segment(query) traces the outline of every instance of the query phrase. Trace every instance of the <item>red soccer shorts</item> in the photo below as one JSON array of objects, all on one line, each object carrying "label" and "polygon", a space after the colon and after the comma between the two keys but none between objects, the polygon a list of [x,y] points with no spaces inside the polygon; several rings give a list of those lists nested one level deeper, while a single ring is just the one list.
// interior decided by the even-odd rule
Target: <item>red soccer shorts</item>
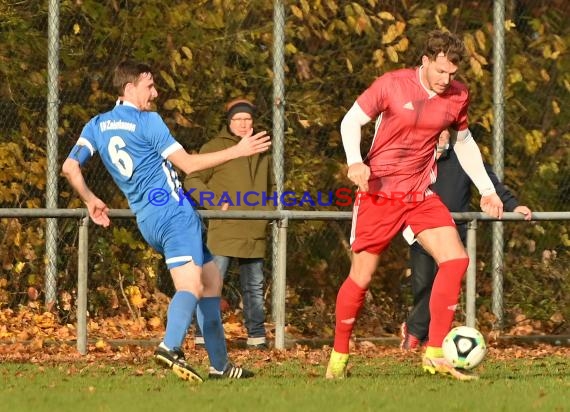
[{"label": "red soccer shorts", "polygon": [[455,227],[455,223],[449,211],[436,194],[426,197],[423,201],[405,202],[400,199],[390,199],[366,193],[359,193],[354,204],[350,241],[353,252],[357,253],[363,251],[375,254],[379,254],[387,248],[392,240],[397,234],[405,229],[411,230],[415,236],[426,229],[449,226]]}]

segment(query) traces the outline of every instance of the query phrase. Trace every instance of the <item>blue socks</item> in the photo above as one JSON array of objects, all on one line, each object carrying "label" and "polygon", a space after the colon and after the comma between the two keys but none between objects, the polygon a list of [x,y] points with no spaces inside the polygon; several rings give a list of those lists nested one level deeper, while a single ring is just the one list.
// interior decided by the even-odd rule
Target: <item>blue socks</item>
[{"label": "blue socks", "polygon": [[205,345],[210,361],[211,366],[218,371],[223,371],[228,361],[227,351],[225,337],[221,319],[220,306],[221,297],[204,297],[198,301],[197,320],[205,341]]},{"label": "blue socks", "polygon": [[170,349],[181,348],[187,333],[188,328],[192,319],[198,300],[193,293],[186,291],[177,291],[173,297],[168,308],[166,329],[163,343]]},{"label": "blue socks", "polygon": [[206,297],[198,300],[195,295],[190,292],[184,291],[177,291],[174,295],[168,308],[166,330],[163,342],[168,349],[181,348],[185,338],[195,310],[197,313],[197,320],[204,337],[206,349],[209,357],[211,366],[218,371],[223,371],[228,361],[228,357],[224,332],[221,319],[220,306],[221,297]]}]

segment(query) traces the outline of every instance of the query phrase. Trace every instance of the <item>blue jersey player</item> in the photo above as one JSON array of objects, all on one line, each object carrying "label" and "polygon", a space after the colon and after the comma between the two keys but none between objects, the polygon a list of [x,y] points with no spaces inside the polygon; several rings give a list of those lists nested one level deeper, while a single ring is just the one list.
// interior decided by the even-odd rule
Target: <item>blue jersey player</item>
[{"label": "blue jersey player", "polygon": [[195,310],[203,334],[210,362],[209,378],[246,378],[254,375],[250,372],[229,362],[219,306],[222,287],[222,279],[202,238],[200,218],[190,205],[178,200],[183,193],[174,165],[186,174],[213,167],[230,160],[267,151],[270,145],[269,136],[262,132],[252,135],[253,131],[238,144],[227,149],[207,154],[188,154],[174,138],[158,113],[150,111],[151,102],[158,96],[149,65],[125,60],[115,68],[113,83],[120,95],[113,110],[93,117],[86,125],[62,168],[63,174],[87,206],[91,218],[96,224],[106,227],[110,225],[107,205],[88,188],[80,168],[97,152],[115,182],[128,199],[130,207],[136,216],[137,224],[145,240],[165,257],[176,291],[168,307],[165,337],[154,353],[157,361],[172,369],[182,379],[201,382],[202,378],[185,360],[182,345]]}]

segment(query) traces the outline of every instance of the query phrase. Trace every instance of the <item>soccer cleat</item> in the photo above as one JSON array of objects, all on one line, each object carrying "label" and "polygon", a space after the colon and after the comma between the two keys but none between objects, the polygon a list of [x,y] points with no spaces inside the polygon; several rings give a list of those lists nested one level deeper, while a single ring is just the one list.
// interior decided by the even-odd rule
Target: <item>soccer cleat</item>
[{"label": "soccer cleat", "polygon": [[174,348],[171,350],[166,347],[162,342],[155,351],[154,356],[156,361],[171,369],[179,377],[184,380],[203,382],[202,377],[185,361],[184,354],[180,348]]},{"label": "soccer cleat", "polygon": [[475,380],[478,379],[478,376],[466,373],[467,372],[455,369],[449,361],[443,357],[429,357],[424,355],[422,363],[422,367],[425,372],[435,375],[436,373],[452,377],[452,378],[463,381]]},{"label": "soccer cleat", "polygon": [[343,379],[347,377],[347,367],[349,355],[336,352],[333,348],[326,372],[325,379]]},{"label": "soccer cleat", "polygon": [[223,371],[217,371],[214,367],[210,366],[209,371],[209,379],[244,379],[253,377],[254,373],[240,367],[235,366],[228,362],[225,367]]},{"label": "soccer cleat", "polygon": [[401,326],[401,334],[402,340],[400,344],[400,349],[405,351],[410,350],[415,350],[420,348],[425,342],[421,340],[415,336],[409,333],[405,321]]}]

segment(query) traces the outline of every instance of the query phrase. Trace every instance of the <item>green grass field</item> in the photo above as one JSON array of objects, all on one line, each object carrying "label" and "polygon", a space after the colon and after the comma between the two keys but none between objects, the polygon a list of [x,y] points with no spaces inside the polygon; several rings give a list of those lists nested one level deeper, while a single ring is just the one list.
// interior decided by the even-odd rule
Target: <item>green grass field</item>
[{"label": "green grass field", "polygon": [[[419,355],[403,356],[395,351],[375,350],[360,352],[351,358],[350,378],[342,381],[328,381],[323,378],[326,364],[326,350],[291,350],[282,352],[254,353],[243,351],[231,355],[258,373],[254,379],[240,381],[207,381],[202,384],[188,383],[156,365],[148,352],[141,356],[135,356],[126,361],[117,355],[115,361],[109,357],[70,360],[13,362],[4,360],[1,366],[0,411],[208,411],[419,411],[570,411],[570,358],[564,354],[543,352],[541,356],[509,359],[509,354],[490,354],[477,371],[482,378],[474,382],[458,382],[446,377],[423,374],[419,366]],[[199,371],[205,372],[207,364],[205,357],[194,357]]]}]

